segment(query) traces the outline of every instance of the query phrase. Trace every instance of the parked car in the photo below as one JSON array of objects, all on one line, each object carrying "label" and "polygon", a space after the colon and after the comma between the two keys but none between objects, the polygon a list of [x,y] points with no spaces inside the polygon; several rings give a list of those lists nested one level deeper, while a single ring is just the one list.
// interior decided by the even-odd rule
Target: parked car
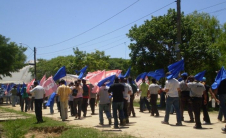
[{"label": "parked car", "polygon": [[0,89],[0,104],[3,104],[4,101],[6,101],[6,97],[5,92],[1,87]]}]

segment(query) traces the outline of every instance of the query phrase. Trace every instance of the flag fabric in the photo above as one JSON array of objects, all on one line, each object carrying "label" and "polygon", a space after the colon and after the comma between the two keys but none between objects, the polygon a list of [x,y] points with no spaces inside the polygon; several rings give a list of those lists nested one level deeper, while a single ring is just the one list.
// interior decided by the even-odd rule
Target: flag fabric
[{"label": "flag fabric", "polygon": [[12,84],[8,84],[7,91],[8,92],[10,92],[13,87],[15,84],[13,82]]},{"label": "flag fabric", "polygon": [[97,74],[89,79],[89,82],[95,86],[99,83],[98,82],[105,78],[105,70],[103,71],[98,74]]},{"label": "flag fabric", "polygon": [[202,81],[204,76],[206,72],[206,70],[203,71],[198,73],[194,76],[196,80],[201,81]]},{"label": "flag fabric", "polygon": [[21,95],[24,93],[24,89],[26,88],[26,83],[25,85],[24,81],[20,91]]},{"label": "flag fabric", "polygon": [[17,93],[20,93],[20,83],[17,87]]},{"label": "flag fabric", "polygon": [[65,66],[64,66],[60,68],[54,76],[53,79],[54,81],[58,80],[63,77],[66,76],[66,70]]},{"label": "flag fabric", "polygon": [[161,78],[165,76],[164,69],[159,69],[155,71],[150,71],[147,75],[147,76],[157,79],[155,80],[160,80]]},{"label": "flag fabric", "polygon": [[114,83],[114,82],[116,75],[112,75],[112,76],[107,77],[100,81],[99,82],[97,85],[97,86],[101,87],[104,83],[109,82],[105,85],[109,86]]},{"label": "flag fabric", "polygon": [[226,79],[226,71],[223,66],[220,71],[218,73],[215,79],[215,82],[211,85],[212,89],[217,89],[220,84],[221,81],[225,79]]},{"label": "flag fabric", "polygon": [[184,69],[184,59],[181,60],[168,66],[168,69],[171,74],[166,77],[168,80],[173,78],[177,78],[181,70],[182,72]]},{"label": "flag fabric", "polygon": [[42,86],[43,84],[46,80],[46,75],[44,75],[40,81],[39,85]]},{"label": "flag fabric", "polygon": [[117,77],[121,78],[125,78],[129,76],[130,74],[131,67],[129,67],[127,71],[124,75],[121,74]]},{"label": "flag fabric", "polygon": [[46,102],[46,106],[50,107],[51,104],[54,104],[54,100],[56,93],[54,91],[50,96],[47,103]]},{"label": "flag fabric", "polygon": [[86,66],[79,71],[80,73],[78,77],[80,79],[82,79],[85,73],[88,66]]},{"label": "flag fabric", "polygon": [[101,70],[97,70],[99,71],[92,72],[88,72],[88,73],[85,78],[87,80],[91,77],[101,72]]},{"label": "flag fabric", "polygon": [[26,92],[29,92],[31,87],[34,83],[35,79],[32,80],[32,81],[27,84],[27,87]]},{"label": "flag fabric", "polygon": [[145,77],[146,77],[148,73],[146,72],[139,74],[136,79],[136,83],[137,82],[140,80],[145,79]]},{"label": "flag fabric", "polygon": [[108,77],[114,75],[119,76],[121,74],[122,70],[110,70],[105,72],[106,76],[104,77]]},{"label": "flag fabric", "polygon": [[45,97],[46,96],[47,97],[57,90],[57,85],[53,79],[52,76],[50,77],[44,82],[43,87],[46,93]]},{"label": "flag fabric", "polygon": [[1,86],[5,92],[6,89],[7,91],[7,85],[2,84]]}]

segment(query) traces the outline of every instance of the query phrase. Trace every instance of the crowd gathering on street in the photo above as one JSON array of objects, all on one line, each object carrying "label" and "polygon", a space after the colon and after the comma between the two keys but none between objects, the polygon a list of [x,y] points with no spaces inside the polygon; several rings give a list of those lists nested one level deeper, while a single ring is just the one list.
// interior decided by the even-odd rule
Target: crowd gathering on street
[{"label": "crowd gathering on street", "polygon": [[[87,84],[86,79],[79,79],[66,85],[66,81],[62,79],[59,81],[59,85],[56,91],[52,93],[49,97],[45,97],[45,91],[43,87],[39,85],[37,81],[34,82],[32,89],[27,92],[26,87],[20,88],[20,92],[18,94],[18,88],[19,86],[15,85],[10,92],[11,94],[11,101],[9,98],[8,100],[14,108],[18,103],[21,107],[21,111],[24,112],[35,110],[37,121],[36,123],[43,123],[42,114],[42,108],[48,106],[50,107],[50,114],[54,113],[53,107],[55,102],[57,104],[57,108],[63,122],[68,119],[68,108],[70,108],[70,115],[76,119],[80,119],[87,116],[87,111],[88,105],[90,105],[91,111],[91,115],[95,115],[95,106],[99,105],[99,125],[104,125],[104,119],[103,114],[106,114],[108,124],[113,126],[116,129],[129,123],[129,117],[136,117],[136,115],[133,104],[135,95],[140,95],[140,112],[148,111],[152,117],[153,116],[160,117],[157,104],[158,97],[160,94],[160,105],[165,107],[165,115],[162,124],[169,124],[169,116],[175,112],[177,120],[176,126],[181,126],[184,120],[183,112],[187,109],[190,118],[189,122],[195,123],[193,129],[201,129],[202,125],[211,124],[211,120],[208,113],[208,103],[210,100],[209,96],[216,101],[219,106],[218,120],[226,124],[226,106],[225,102],[226,98],[226,79],[222,80],[216,90],[212,91],[211,87],[205,83],[207,78],[203,77],[202,81],[197,81],[194,76],[190,76],[186,73],[182,73],[181,76],[182,80],[180,81],[174,78],[166,80],[164,88],[158,84],[156,79],[152,78],[150,85],[143,79],[139,87],[134,83],[132,77],[124,78],[120,78],[116,77],[113,84],[108,87],[105,82],[98,89],[97,93],[93,93],[94,86],[91,84]],[[201,121],[201,110],[203,113],[203,121]],[[226,133],[226,126],[221,129]],[[171,74],[167,73],[166,76]]]}]

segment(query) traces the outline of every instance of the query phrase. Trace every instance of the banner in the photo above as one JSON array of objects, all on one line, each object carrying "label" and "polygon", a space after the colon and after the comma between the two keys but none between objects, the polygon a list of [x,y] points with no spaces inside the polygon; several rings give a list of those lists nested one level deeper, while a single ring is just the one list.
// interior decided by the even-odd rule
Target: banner
[{"label": "banner", "polygon": [[50,77],[44,82],[43,87],[46,93],[46,97],[47,97],[57,90],[57,85],[53,79],[52,76]]},{"label": "banner", "polygon": [[43,86],[43,85],[46,80],[46,75],[44,75],[40,81],[39,85],[42,86]]},{"label": "banner", "polygon": [[29,92],[31,88],[30,88],[33,84],[35,80],[34,78],[32,81],[27,84],[27,87],[26,92]]}]

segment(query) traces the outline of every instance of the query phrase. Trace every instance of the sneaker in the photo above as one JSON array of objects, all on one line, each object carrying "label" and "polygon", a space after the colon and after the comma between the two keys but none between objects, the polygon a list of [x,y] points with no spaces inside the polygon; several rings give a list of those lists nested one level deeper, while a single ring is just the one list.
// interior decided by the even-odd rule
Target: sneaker
[{"label": "sneaker", "polygon": [[182,126],[182,123],[176,123],[176,126]]},{"label": "sneaker", "polygon": [[163,124],[170,124],[168,122],[162,121],[160,122]]},{"label": "sneaker", "polygon": [[220,129],[225,132],[226,132],[226,127]]}]

